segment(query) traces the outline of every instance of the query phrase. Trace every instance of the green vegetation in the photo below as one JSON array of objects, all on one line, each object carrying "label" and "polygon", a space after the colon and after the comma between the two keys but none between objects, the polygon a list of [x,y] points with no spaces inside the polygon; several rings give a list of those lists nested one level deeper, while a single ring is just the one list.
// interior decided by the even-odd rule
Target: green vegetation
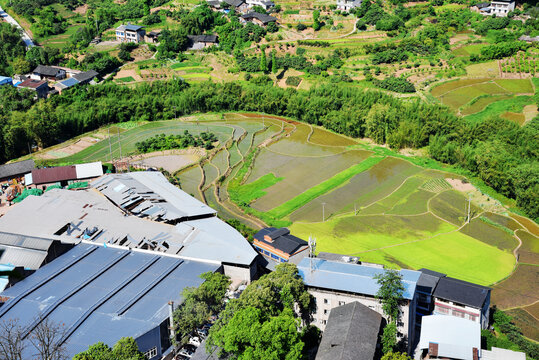
[{"label": "green vegetation", "polygon": [[222,354],[233,354],[236,359],[244,359],[263,360],[273,358],[296,360],[303,359],[308,350],[306,342],[312,330],[310,326],[302,327],[294,307],[298,305],[300,318],[307,319],[313,310],[313,301],[297,271],[294,264],[281,264],[276,267],[275,271],[263,276],[258,280],[248,285],[239,298],[230,300],[220,315],[219,319],[210,330],[206,345],[208,350],[215,346],[219,347]]},{"label": "green vegetation", "polygon": [[222,307],[226,292],[231,282],[229,278],[219,273],[206,272],[199,276],[205,281],[198,287],[189,287],[184,289],[182,294],[183,302],[174,312],[174,317],[175,331],[177,335],[175,340],[181,343],[185,342],[186,337],[193,334],[195,330],[205,324],[212,315],[217,315],[220,311]]},{"label": "green vegetation", "polygon": [[193,136],[187,129],[182,135],[166,135],[163,133],[139,142],[135,144],[138,152],[143,153],[174,149],[181,149],[189,147],[199,147],[204,146],[205,149],[209,150],[213,148],[213,143],[217,141],[216,135],[212,133],[201,132],[200,135]]},{"label": "green vegetation", "polygon": [[9,76],[22,71],[20,70],[28,71],[29,66],[25,62],[24,58],[25,54],[25,45],[21,38],[20,31],[16,28],[8,23],[0,22],[0,37],[2,40],[0,43],[0,74]]},{"label": "green vegetation", "polygon": [[394,351],[397,345],[397,323],[399,322],[400,314],[399,304],[405,289],[402,280],[402,276],[396,270],[387,269],[384,273],[375,276],[378,285],[380,286],[376,294],[376,298],[381,302],[383,312],[388,318],[388,324],[384,328],[381,340],[382,342],[382,350],[384,354],[387,354]]},{"label": "green vegetation", "polygon": [[74,356],[73,360],[143,360],[147,358],[140,352],[134,339],[129,337],[122,338],[111,348],[107,345],[101,342],[92,345],[85,351]]}]

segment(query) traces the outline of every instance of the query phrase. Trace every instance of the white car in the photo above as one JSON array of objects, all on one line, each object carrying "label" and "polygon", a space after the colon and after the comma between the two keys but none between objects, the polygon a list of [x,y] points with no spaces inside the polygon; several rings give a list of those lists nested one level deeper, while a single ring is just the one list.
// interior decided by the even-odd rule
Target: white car
[{"label": "white car", "polygon": [[193,337],[191,337],[189,341],[189,344],[199,347],[201,343],[201,339],[199,337],[195,336]]}]

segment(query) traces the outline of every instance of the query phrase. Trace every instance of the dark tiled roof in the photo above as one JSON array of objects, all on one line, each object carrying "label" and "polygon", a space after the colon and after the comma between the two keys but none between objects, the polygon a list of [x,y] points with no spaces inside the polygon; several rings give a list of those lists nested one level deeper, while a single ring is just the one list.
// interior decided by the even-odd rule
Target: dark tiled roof
[{"label": "dark tiled roof", "polygon": [[455,302],[477,308],[481,308],[490,292],[490,288],[452,278],[448,277],[442,277],[439,281],[434,292],[434,296],[443,299]]},{"label": "dark tiled roof", "polygon": [[43,80],[26,79],[21,83],[16,86],[21,87],[22,87],[34,89],[37,89],[44,85],[47,85],[47,81]]},{"label": "dark tiled roof", "polygon": [[490,6],[490,3],[484,2],[482,3],[480,3],[476,4],[477,8],[480,9]]},{"label": "dark tiled roof", "polygon": [[420,277],[417,283],[417,290],[425,293],[432,294],[434,291],[440,279],[446,276],[445,274],[422,268],[420,269],[421,273]]},{"label": "dark tiled roof", "polygon": [[274,17],[269,15],[257,13],[258,12],[250,12],[250,13],[243,15],[242,16],[243,19],[247,20],[255,18],[262,22],[262,23],[266,24],[277,20],[278,19]]},{"label": "dark tiled roof", "polygon": [[78,81],[80,82],[84,82],[92,79],[98,76],[98,72],[94,70],[90,70],[88,71],[74,75],[72,78],[74,78]]},{"label": "dark tiled roof", "polygon": [[116,30],[121,31],[126,31],[124,30],[131,31],[137,31],[143,28],[143,26],[128,24],[126,25],[120,25],[120,26],[116,28]]},{"label": "dark tiled roof", "polygon": [[32,180],[34,184],[43,184],[59,182],[60,181],[73,180],[77,179],[76,166],[61,166],[63,167],[44,168],[40,169],[36,169],[32,171]]},{"label": "dark tiled roof", "polygon": [[374,359],[382,320],[381,315],[358,302],[352,302],[332,309],[316,356],[316,360],[341,360]]},{"label": "dark tiled roof", "polygon": [[[271,227],[260,230],[254,236],[255,239],[274,248],[282,251],[288,254],[293,254],[302,247],[309,245],[307,242],[297,237],[290,235],[290,231],[286,228],[282,228],[278,229]],[[273,242],[269,242],[264,239],[265,236],[268,236],[273,239]]]},{"label": "dark tiled roof", "polygon": [[48,66],[40,65],[39,65],[34,69],[33,73],[34,73],[46,76],[55,76],[59,73],[60,69]]},{"label": "dark tiled roof", "polygon": [[13,163],[2,165],[0,167],[0,178],[7,178],[28,173],[32,171],[35,167],[34,160],[26,160]]},{"label": "dark tiled roof", "polygon": [[188,38],[193,42],[200,42],[213,43],[217,43],[217,36],[215,35],[188,35]]},{"label": "dark tiled roof", "polygon": [[235,7],[239,7],[242,6],[245,2],[242,0],[224,0],[224,2],[231,6]]}]

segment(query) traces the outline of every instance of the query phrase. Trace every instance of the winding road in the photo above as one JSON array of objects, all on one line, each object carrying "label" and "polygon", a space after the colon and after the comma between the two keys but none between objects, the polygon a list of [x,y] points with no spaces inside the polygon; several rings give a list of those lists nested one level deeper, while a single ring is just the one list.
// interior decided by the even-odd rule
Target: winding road
[{"label": "winding road", "polygon": [[22,38],[27,48],[29,48],[35,46],[34,42],[33,41],[29,35],[20,25],[17,21],[0,7],[0,18],[5,21],[15,26],[20,29],[22,34]]}]

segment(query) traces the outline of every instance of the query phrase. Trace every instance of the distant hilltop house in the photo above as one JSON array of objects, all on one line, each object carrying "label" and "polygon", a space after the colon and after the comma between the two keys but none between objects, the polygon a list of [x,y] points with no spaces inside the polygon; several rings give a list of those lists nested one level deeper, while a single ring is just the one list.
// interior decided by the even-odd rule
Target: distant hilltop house
[{"label": "distant hilltop house", "polygon": [[31,79],[38,80],[49,80],[56,81],[61,80],[66,78],[66,70],[58,67],[39,65],[32,71],[32,74],[30,75]]},{"label": "distant hilltop house", "polygon": [[145,41],[148,43],[157,43],[160,32],[158,31],[153,30],[148,33],[145,34]]},{"label": "distant hilltop house", "polygon": [[145,31],[143,26],[128,24],[126,25],[121,25],[116,28],[116,39],[121,42],[131,42],[138,43],[143,41],[145,37]]},{"label": "distant hilltop house", "polygon": [[539,42],[539,36],[532,37],[525,35],[521,35],[523,36],[519,37],[519,41],[523,41],[531,43],[538,42]]},{"label": "distant hilltop house", "polygon": [[27,79],[17,85],[17,88],[26,89],[36,92],[36,95],[38,99],[47,97],[49,91],[49,87],[47,81],[43,80]]},{"label": "distant hilltop house", "polygon": [[72,87],[76,85],[82,85],[86,84],[91,83],[97,78],[99,74],[94,70],[90,70],[86,72],[82,72],[71,77],[67,79],[54,84],[55,89],[59,91],[60,93],[64,90]]},{"label": "distant hilltop house", "polygon": [[266,10],[268,10],[276,5],[271,1],[269,0],[246,0],[247,5],[251,8],[251,7],[256,6],[260,6]]},{"label": "distant hilltop house", "polygon": [[336,5],[337,5],[337,9],[343,11],[349,11],[353,9],[361,6],[362,2],[362,0],[337,0]]},{"label": "distant hilltop house", "polygon": [[482,2],[484,3],[479,3],[471,7],[471,10],[478,12],[486,16],[495,15],[498,17],[506,17],[509,12],[515,10],[515,0],[495,0],[490,3]]},{"label": "distant hilltop house", "polygon": [[205,48],[211,46],[218,44],[218,37],[215,35],[188,35],[188,37],[190,44],[189,50],[200,50]]},{"label": "distant hilltop house", "polygon": [[240,21],[243,23],[251,22],[264,27],[268,25],[269,23],[278,21],[276,20],[278,19],[274,17],[269,15],[257,13],[258,12],[252,12],[245,14],[240,17]]}]

